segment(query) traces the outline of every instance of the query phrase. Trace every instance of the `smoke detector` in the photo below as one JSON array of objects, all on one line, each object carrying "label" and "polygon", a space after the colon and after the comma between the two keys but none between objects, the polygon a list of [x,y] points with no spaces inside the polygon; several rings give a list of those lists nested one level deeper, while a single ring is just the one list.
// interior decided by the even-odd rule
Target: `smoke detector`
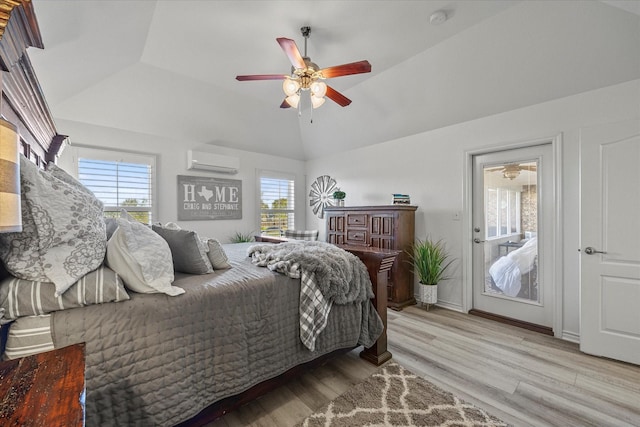
[{"label": "smoke detector", "polygon": [[447,20],[447,16],[446,12],[445,12],[441,10],[434,12],[430,17],[430,23],[433,25],[439,25],[446,21]]}]

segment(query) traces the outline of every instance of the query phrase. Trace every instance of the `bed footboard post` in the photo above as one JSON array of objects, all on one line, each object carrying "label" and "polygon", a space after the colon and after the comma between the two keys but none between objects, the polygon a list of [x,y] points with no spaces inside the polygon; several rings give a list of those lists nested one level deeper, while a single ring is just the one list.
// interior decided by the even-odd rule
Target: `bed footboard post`
[{"label": "bed footboard post", "polygon": [[372,347],[366,348],[360,353],[360,357],[378,366],[392,358],[392,354],[387,350],[387,296],[388,272],[392,267],[396,258],[400,251],[375,248],[370,247],[346,245],[338,245],[343,249],[359,257],[363,262],[367,268],[373,287],[374,296],[373,303],[383,322],[384,328],[381,335]]}]

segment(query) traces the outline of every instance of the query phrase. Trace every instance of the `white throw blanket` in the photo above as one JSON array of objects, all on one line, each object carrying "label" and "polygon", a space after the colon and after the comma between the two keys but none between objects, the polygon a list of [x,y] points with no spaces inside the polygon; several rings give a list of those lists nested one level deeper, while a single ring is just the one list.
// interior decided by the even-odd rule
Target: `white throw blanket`
[{"label": "white throw blanket", "polygon": [[[316,339],[325,327],[332,304],[343,304],[365,301],[374,297],[369,275],[363,263],[354,255],[328,243],[311,241],[294,241],[278,244],[257,244],[248,248],[247,255],[251,257],[253,263],[288,276],[301,279],[300,304],[300,339],[309,350],[314,351]],[[372,326],[369,319],[370,313],[363,313],[363,327],[366,331]],[[371,312],[371,303],[366,305]],[[370,347],[372,343],[362,343]]]},{"label": "white throw blanket", "polygon": [[520,248],[500,258],[490,267],[489,272],[497,287],[501,289],[505,295],[512,297],[516,297],[519,293],[521,289],[521,276],[529,272],[533,267],[537,253],[537,238],[533,238],[528,241]]}]

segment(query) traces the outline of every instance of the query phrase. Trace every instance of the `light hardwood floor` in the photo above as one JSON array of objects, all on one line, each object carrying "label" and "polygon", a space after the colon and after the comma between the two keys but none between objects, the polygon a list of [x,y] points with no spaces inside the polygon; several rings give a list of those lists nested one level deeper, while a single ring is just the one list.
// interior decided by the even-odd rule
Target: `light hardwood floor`
[{"label": "light hardwood floor", "polygon": [[[389,348],[393,355],[393,360],[435,384],[484,409],[514,426],[640,426],[640,366],[585,355],[579,351],[578,345],[543,335],[478,317],[438,308],[427,311],[417,305],[398,312],[388,310]],[[377,368],[358,358],[359,349],[335,359],[209,425],[212,426],[273,426],[281,427],[292,426],[374,372]]]}]

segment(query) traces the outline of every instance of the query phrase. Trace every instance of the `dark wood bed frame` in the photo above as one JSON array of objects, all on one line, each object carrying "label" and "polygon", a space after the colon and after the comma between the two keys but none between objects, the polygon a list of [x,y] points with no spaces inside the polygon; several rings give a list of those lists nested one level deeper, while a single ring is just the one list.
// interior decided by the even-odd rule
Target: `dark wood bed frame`
[{"label": "dark wood bed frame", "polygon": [[[23,154],[37,165],[43,169],[48,162],[56,162],[64,147],[67,136],[58,133],[50,111],[27,53],[27,47],[44,48],[34,9],[31,0],[0,0],[0,68],[4,71],[0,76],[0,116],[17,127]],[[320,365],[339,354],[343,354],[353,349],[347,348],[327,354],[310,362],[295,367],[279,376],[261,383],[238,395],[226,398],[206,408],[193,418],[179,425],[182,426],[201,426],[274,389],[300,374]],[[392,356],[386,349],[386,303],[383,318],[385,320],[384,349],[377,344],[372,358],[364,358],[374,363],[381,364]],[[5,335],[7,327],[3,327],[1,332]],[[386,301],[386,296],[378,300]]]}]

